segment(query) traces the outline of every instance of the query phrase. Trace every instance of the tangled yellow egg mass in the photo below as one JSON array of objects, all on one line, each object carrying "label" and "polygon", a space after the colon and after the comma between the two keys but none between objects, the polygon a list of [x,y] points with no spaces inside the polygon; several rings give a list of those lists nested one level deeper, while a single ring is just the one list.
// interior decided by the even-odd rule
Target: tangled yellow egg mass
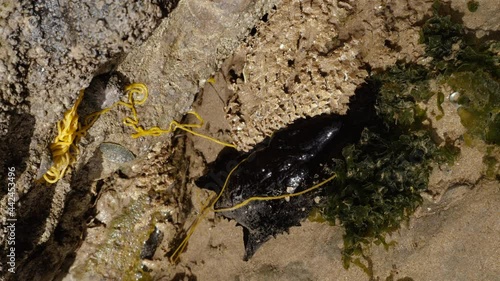
[{"label": "tangled yellow egg mass", "polygon": [[135,132],[131,136],[135,138],[147,136],[159,136],[163,134],[174,132],[175,130],[180,129],[192,134],[225,146],[232,147],[236,146],[196,132],[191,129],[203,127],[204,121],[200,115],[193,111],[187,113],[194,115],[200,123],[196,124],[182,124],[174,120],[172,121],[167,129],[162,129],[158,127],[154,127],[147,129],[140,125],[136,105],[142,105],[148,99],[148,89],[146,85],[142,83],[134,83],[124,88],[127,95],[127,101],[119,101],[115,103],[110,107],[88,115],[84,119],[83,124],[79,122],[79,118],[77,110],[83,98],[84,90],[81,90],[78,98],[73,106],[64,114],[64,118],[57,123],[58,134],[50,146],[53,164],[49,170],[43,175],[43,179],[47,182],[52,184],[57,182],[64,176],[68,169],[76,160],[79,150],[77,146],[80,140],[87,132],[97,120],[99,116],[111,110],[117,106],[123,106],[130,109],[131,115],[123,119],[123,123],[127,126],[131,127]]}]

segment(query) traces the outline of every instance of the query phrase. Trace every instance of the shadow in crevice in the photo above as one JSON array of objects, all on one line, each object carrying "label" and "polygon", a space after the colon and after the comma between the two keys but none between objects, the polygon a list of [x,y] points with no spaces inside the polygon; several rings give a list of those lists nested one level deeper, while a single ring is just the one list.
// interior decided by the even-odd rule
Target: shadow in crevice
[{"label": "shadow in crevice", "polygon": [[130,84],[130,80],[120,72],[114,71],[113,72],[102,74],[94,77],[86,89],[81,103],[78,108],[78,114],[80,117],[80,121],[84,121],[84,117],[91,114],[112,106],[117,101],[118,101],[123,94],[123,90],[126,85]]},{"label": "shadow in crevice", "polygon": [[[34,130],[35,122],[35,118],[31,115],[27,113],[12,113],[11,116],[8,128],[8,132],[4,135],[0,135],[0,182],[5,183],[6,179],[5,178],[9,167],[14,167],[16,172],[15,173],[18,177],[26,168],[27,162],[29,155],[29,149]],[[7,192],[7,186],[3,185],[6,187],[1,189],[0,193],[0,197],[3,197]]]},{"label": "shadow in crevice", "polygon": [[172,281],[197,281],[197,277],[195,275],[187,273],[178,273],[173,277]]},{"label": "shadow in crevice", "polygon": [[[23,206],[32,206],[25,210],[21,219],[20,231],[28,234],[23,238],[25,258],[19,260],[16,276],[17,280],[29,280],[33,276],[38,276],[40,280],[53,280],[57,277],[65,275],[74,260],[76,251],[86,235],[88,215],[92,213],[92,204],[94,196],[91,191],[91,187],[97,176],[96,169],[102,169],[100,153],[96,150],[88,163],[74,173],[70,184],[71,190],[64,194],[60,200],[64,200],[63,212],[60,217],[51,219],[50,214],[51,206],[59,195],[55,193],[55,186],[36,185],[23,200]],[[57,225],[48,240],[44,244],[36,245],[39,235],[45,230],[46,222],[57,221]]]},{"label": "shadow in crevice", "polygon": [[179,2],[179,0],[161,0],[159,4],[162,12],[162,16],[163,18],[168,17],[168,16],[177,6]]}]

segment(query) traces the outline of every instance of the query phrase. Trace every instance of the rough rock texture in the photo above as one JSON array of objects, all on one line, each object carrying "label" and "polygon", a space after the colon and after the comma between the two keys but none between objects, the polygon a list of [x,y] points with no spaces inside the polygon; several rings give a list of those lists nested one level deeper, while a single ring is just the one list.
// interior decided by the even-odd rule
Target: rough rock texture
[{"label": "rough rock texture", "polygon": [[148,42],[128,55],[126,60],[119,66],[118,70],[129,78],[131,82],[142,82],[147,84],[150,90],[150,97],[145,105],[140,108],[144,118],[143,121],[146,127],[157,126],[164,128],[174,119],[179,119],[191,106],[195,96],[208,78],[236,48],[255,24],[257,20],[278,1],[241,1],[181,1],[176,10],[158,29]]},{"label": "rough rock texture", "polygon": [[[449,3],[453,9],[458,11],[463,14],[463,20],[466,27],[476,31],[476,35],[479,37],[487,36],[490,37],[500,30],[500,23],[497,16],[500,9],[498,2],[492,1],[476,1],[479,5],[477,12],[470,12],[467,7],[467,3],[472,2],[469,0],[449,0],[443,2]],[[480,16],[477,16],[479,12]]]},{"label": "rough rock texture", "polygon": [[[43,149],[52,140],[56,121],[60,120],[65,110],[70,108],[78,95],[79,90],[88,86],[93,76],[111,69],[126,53],[149,37],[171,5],[168,1],[158,2],[129,1],[117,3],[110,1],[81,1],[75,2],[45,1],[41,2],[15,1],[6,1],[2,8],[1,23],[2,28],[1,39],[0,66],[1,120],[0,135],[2,139],[1,170],[10,165],[17,166],[19,172],[23,171],[27,163],[33,164],[27,166],[29,173],[21,189],[28,189]],[[14,146],[18,141],[23,142],[13,152],[7,153],[3,152]],[[19,132],[18,127],[24,128]]]},{"label": "rough rock texture", "polygon": [[[66,280],[82,281],[87,280],[135,280],[140,276],[147,278],[156,275],[140,270],[143,265],[150,265],[141,260],[141,252],[148,237],[157,228],[166,239],[171,239],[179,229],[176,225],[182,223],[185,219],[185,213],[190,206],[181,204],[188,199],[181,175],[185,174],[188,166],[180,145],[177,150],[167,146],[145,159],[134,162],[130,169],[124,169],[122,176],[112,176],[101,182],[98,186],[99,199],[95,201],[92,219],[87,221],[87,227],[85,241],[78,250],[71,258],[66,260],[67,267],[57,277]],[[158,256],[165,255],[165,250],[154,247]]]},{"label": "rough rock texture", "polygon": [[[234,57],[238,58],[229,74],[233,76],[233,89],[235,93],[230,100],[227,107],[227,117],[232,127],[240,148],[247,149],[277,129],[301,117],[333,112],[344,114],[350,97],[368,75],[367,68],[383,68],[399,60],[409,61],[422,54],[423,48],[417,44],[419,36],[417,30],[410,26],[425,13],[419,5],[397,5],[393,3],[354,2],[348,1],[285,1],[282,8],[270,13],[267,20],[258,25],[256,35],[238,49]],[[395,21],[398,17],[406,20]]]},{"label": "rough rock texture", "polygon": [[[80,117],[106,107],[123,98],[123,86],[132,82],[146,82],[151,92],[145,105],[138,108],[139,119],[145,128],[156,126],[164,128],[174,119],[179,119],[190,106],[203,81],[232,51],[255,23],[276,1],[219,1],[184,1],[171,13],[179,1],[131,1],[116,3],[112,1],[84,2],[49,1],[32,3],[11,1],[4,3],[0,11],[1,29],[0,73],[1,77],[0,171],[14,166],[19,203],[16,210],[17,224],[17,274],[14,278],[27,279],[37,275],[38,280],[51,280],[60,267],[66,268],[71,264],[68,259],[85,234],[86,220],[91,213],[100,179],[119,169],[131,169],[135,162],[111,163],[116,156],[112,156],[99,145],[103,142],[113,143],[118,152],[130,159],[131,154],[148,160],[171,137],[131,139],[129,128],[122,125],[123,118],[130,116],[130,109],[118,107],[100,117],[79,145],[80,153],[78,160],[64,179],[51,186],[36,185],[34,179],[41,177],[51,165],[49,146],[57,132],[56,123],[75,102],[80,89],[90,86],[79,109]],[[141,50],[125,56],[148,38],[161,22],[161,26]],[[5,218],[7,199],[6,190],[2,190],[1,217]],[[1,172],[0,179],[4,183],[6,174]],[[171,15],[167,20],[161,21],[167,14]],[[0,240],[3,246],[5,239],[3,235]],[[111,73],[120,65],[118,72]]]},{"label": "rough rock texture", "polygon": [[[0,180],[4,184],[7,167],[15,167],[16,192],[22,202],[14,212],[19,222],[16,226],[16,267],[18,280],[32,278],[51,279],[69,251],[77,245],[80,233],[74,232],[67,236],[63,235],[55,239],[65,246],[45,252],[38,246],[48,240],[53,233],[63,211],[72,212],[73,207],[83,207],[76,214],[84,213],[89,201],[87,179],[77,178],[78,184],[62,183],[54,188],[33,188],[35,176],[50,143],[56,134],[55,124],[72,105],[81,89],[87,86],[94,75],[110,70],[129,51],[147,38],[173,6],[171,1],[128,1],[117,3],[110,1],[44,1],[40,2],[18,1],[4,1],[0,11],[0,109]],[[24,262],[35,250],[50,261],[42,263],[32,259],[27,269]],[[73,206],[64,208],[65,194],[72,188],[77,194],[80,187],[82,193],[67,201]],[[1,217],[5,218],[7,189],[1,189]],[[2,248],[2,265],[5,256]],[[1,243],[5,242],[2,231]]]}]

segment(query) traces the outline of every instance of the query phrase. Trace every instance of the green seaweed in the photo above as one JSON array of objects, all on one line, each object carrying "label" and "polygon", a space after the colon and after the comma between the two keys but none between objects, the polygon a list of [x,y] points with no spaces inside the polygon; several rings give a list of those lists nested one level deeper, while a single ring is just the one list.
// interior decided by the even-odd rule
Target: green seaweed
[{"label": "green seaweed", "polygon": [[500,83],[488,73],[482,70],[478,70],[474,72],[467,71],[455,73],[445,78],[445,82],[452,87],[454,91],[458,91],[461,95],[458,101],[459,105],[458,111],[462,124],[467,128],[469,133],[485,141],[486,143],[500,145]]},{"label": "green seaweed", "polygon": [[[440,2],[433,4],[434,16],[423,25],[421,35],[421,42],[426,44],[426,54],[434,59],[428,71],[452,87],[454,91],[460,92],[461,96],[458,102],[461,106],[458,111],[462,124],[468,129],[468,133],[483,140],[487,143],[499,145],[500,141],[500,59],[498,55],[500,49],[498,41],[487,41],[479,44],[477,38],[466,33],[462,25],[452,21],[451,15],[440,15]],[[438,96],[438,106],[445,97]],[[440,112],[444,113],[439,105]]]},{"label": "green seaweed", "polygon": [[444,63],[446,60],[450,60],[453,53],[454,45],[458,44],[462,49],[463,45],[464,31],[462,26],[458,23],[453,22],[450,15],[440,15],[440,9],[441,5],[438,1],[433,4],[433,10],[434,16],[425,22],[421,30],[421,36],[420,43],[426,44],[426,54],[436,59],[436,64],[439,69],[443,69]]},{"label": "green seaweed", "polygon": [[[323,210],[323,214],[330,223],[338,221],[345,227],[343,258],[344,265],[347,269],[351,263],[359,266],[364,270],[360,256],[364,257],[366,248],[373,243],[382,245],[387,248],[395,243],[386,241],[386,235],[398,230],[402,222],[407,222],[410,216],[422,202],[420,194],[426,190],[432,163],[452,163],[460,153],[460,149],[447,142],[438,147],[431,137],[433,133],[429,126],[424,125],[424,121],[428,119],[426,112],[418,106],[418,102],[428,102],[435,94],[429,88],[429,71],[417,65],[402,65],[398,64],[382,73],[373,75],[366,87],[371,88],[377,96],[376,105],[377,117],[370,126],[364,129],[359,142],[344,148],[342,152],[344,162],[336,167],[335,172],[337,176],[336,181],[332,184],[327,206]],[[438,95],[437,102],[442,102]]]},{"label": "green seaweed", "polygon": [[484,69],[496,77],[500,77],[500,70],[498,52],[498,41],[490,41],[482,42],[471,34],[467,34],[463,26],[459,23],[453,21],[450,15],[443,14],[441,11],[441,5],[439,1],[436,1],[433,6],[433,17],[426,21],[421,30],[421,34],[420,43],[425,44],[426,55],[434,58],[430,68],[439,73],[453,73],[459,71],[474,71],[478,69]]},{"label": "green seaweed", "polygon": [[483,158],[483,162],[486,166],[486,170],[485,174],[487,178],[492,179],[496,179],[499,173],[497,167],[498,161],[494,156],[486,155]]},{"label": "green seaweed", "polygon": [[[426,54],[434,59],[427,66],[398,63],[384,72],[372,75],[370,85],[377,96],[376,109],[378,119],[362,132],[360,141],[343,149],[344,162],[336,167],[337,178],[331,186],[327,204],[322,211],[324,217],[331,223],[339,222],[345,227],[343,257],[344,265],[347,269],[352,262],[370,274],[370,267],[362,263],[360,257],[366,258],[365,251],[373,243],[383,245],[387,248],[394,243],[385,241],[387,235],[397,230],[410,216],[422,202],[421,192],[426,191],[432,162],[452,164],[461,151],[447,140],[439,146],[432,139],[433,132],[429,125],[427,112],[417,104],[421,102],[427,103],[435,95],[440,114],[436,119],[444,116],[443,104],[445,97],[444,93],[434,93],[430,87],[431,80],[448,85],[460,94],[457,110],[463,124],[469,132],[463,137],[466,142],[472,137],[480,138],[488,143],[498,145],[500,140],[500,64],[498,54],[499,42],[486,42],[476,45],[477,40],[467,34],[461,24],[453,21],[451,16],[440,13],[440,2],[433,4],[434,15],[421,28],[421,43],[425,44]],[[494,176],[498,159],[485,156],[484,161],[488,168],[487,173]]]},{"label": "green seaweed", "polygon": [[328,204],[323,211],[325,217],[331,222],[339,221],[345,228],[343,256],[344,267],[348,268],[351,263],[358,265],[362,262],[359,256],[364,256],[364,249],[372,243],[383,245],[387,248],[394,243],[385,241],[386,235],[396,231],[409,217],[422,202],[420,193],[426,190],[432,162],[437,159],[441,162],[452,161],[456,154],[456,149],[451,145],[445,145],[439,149],[432,139],[430,129],[422,124],[427,118],[426,112],[418,106],[418,102],[426,102],[435,95],[429,88],[429,71],[420,65],[398,64],[386,71],[372,76],[366,87],[374,90],[377,96],[376,105],[377,118],[363,131],[359,142],[344,148],[342,152],[344,163],[336,167],[337,178],[332,187],[332,193],[328,198]]},{"label": "green seaweed", "polygon": [[433,157],[434,161],[441,164],[445,163],[451,165],[453,165],[454,162],[460,154],[461,150],[450,142],[447,140],[444,144],[437,148],[437,149],[434,153]]},{"label": "green seaweed", "polygon": [[422,121],[427,117],[425,111],[417,105],[417,102],[426,101],[435,94],[430,90],[428,81],[429,71],[422,66],[417,65],[397,64],[385,72],[375,75],[374,78],[380,86],[379,96],[376,106],[377,113],[384,121],[388,126],[397,126],[408,129],[420,129]]},{"label": "green seaweed", "polygon": [[467,2],[467,7],[470,12],[476,12],[478,10],[479,6],[479,2],[472,0],[471,0]]},{"label": "green seaweed", "polygon": [[497,147],[490,145],[492,146],[487,147],[486,154],[483,158],[483,164],[484,162],[486,168],[485,171],[485,175],[488,179],[495,180],[500,180],[500,167],[499,163],[500,157],[500,149]]},{"label": "green seaweed", "polygon": [[420,193],[426,190],[430,171],[430,160],[435,149],[435,145],[427,134],[422,131],[412,134],[400,134],[394,131],[364,129],[359,143],[344,148],[343,153],[346,165],[338,167],[336,171],[338,178],[334,189],[341,190],[329,196],[329,204],[324,212],[329,220],[339,219],[341,223],[345,228],[343,258],[344,266],[348,267],[353,258],[363,254],[363,249],[372,242],[382,244],[387,247],[391,244],[385,241],[385,235],[398,229],[401,223],[408,220],[409,215],[423,202]]},{"label": "green seaweed", "polygon": [[[446,142],[440,147],[431,139],[432,129],[423,122],[428,119],[426,111],[419,106],[419,102],[427,102],[437,94],[431,91],[429,82],[434,74],[432,69],[428,70],[422,66],[413,64],[397,64],[384,72],[373,75],[366,87],[372,89],[377,96],[376,105],[377,118],[363,131],[359,142],[344,148],[342,152],[344,163],[336,168],[337,179],[328,198],[328,204],[322,212],[329,222],[339,221],[345,228],[343,256],[344,267],[348,268],[351,263],[360,266],[361,261],[360,256],[364,256],[364,250],[372,244],[380,244],[387,248],[395,243],[385,241],[387,235],[397,230],[403,222],[408,221],[409,217],[422,202],[421,193],[427,189],[428,180],[433,162],[453,162],[459,152],[458,148]],[[439,104],[444,101],[444,95],[436,98]]]}]

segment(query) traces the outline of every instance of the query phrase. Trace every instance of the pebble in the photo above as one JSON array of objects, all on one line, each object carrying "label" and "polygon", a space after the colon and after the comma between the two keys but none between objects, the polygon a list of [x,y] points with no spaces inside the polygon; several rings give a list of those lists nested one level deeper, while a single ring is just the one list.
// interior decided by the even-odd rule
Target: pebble
[{"label": "pebble", "polygon": [[135,155],[129,150],[121,145],[109,142],[103,142],[99,147],[100,151],[102,152],[103,158],[112,162],[117,163],[125,163],[131,161],[135,159]]}]

